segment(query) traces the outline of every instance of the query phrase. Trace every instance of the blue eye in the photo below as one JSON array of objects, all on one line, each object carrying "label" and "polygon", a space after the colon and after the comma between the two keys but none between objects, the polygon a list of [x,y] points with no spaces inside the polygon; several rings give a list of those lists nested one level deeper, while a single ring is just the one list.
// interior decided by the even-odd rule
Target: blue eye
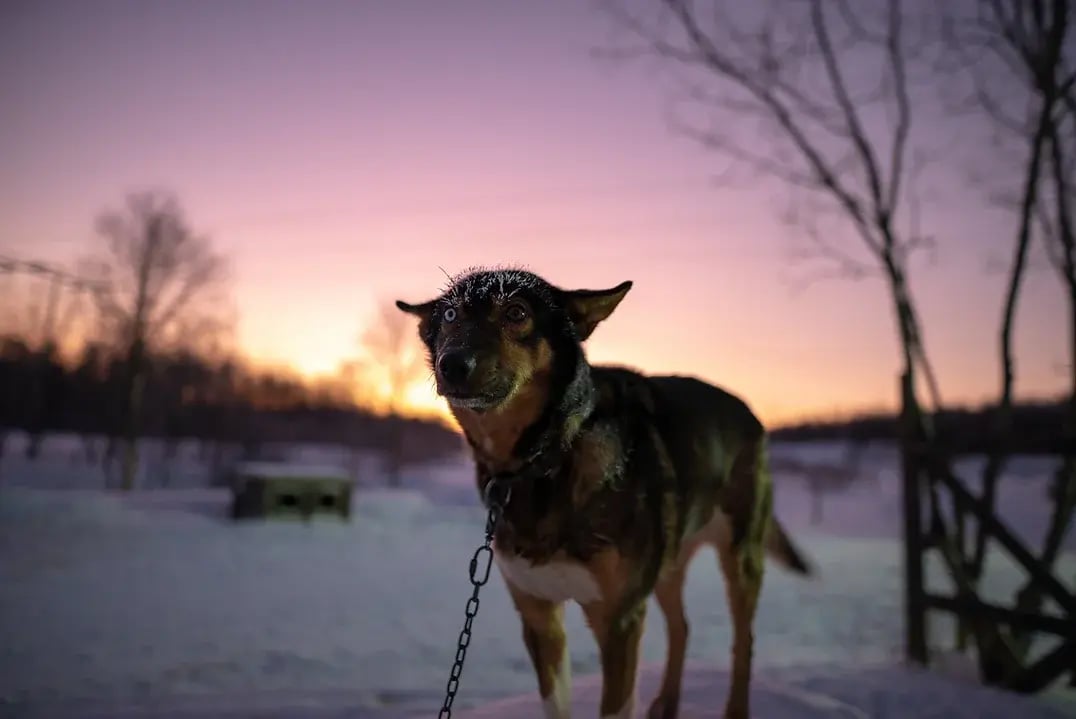
[{"label": "blue eye", "polygon": [[443,320],[448,323],[452,322],[456,319],[457,313],[456,308],[449,307],[444,310],[443,315]]}]

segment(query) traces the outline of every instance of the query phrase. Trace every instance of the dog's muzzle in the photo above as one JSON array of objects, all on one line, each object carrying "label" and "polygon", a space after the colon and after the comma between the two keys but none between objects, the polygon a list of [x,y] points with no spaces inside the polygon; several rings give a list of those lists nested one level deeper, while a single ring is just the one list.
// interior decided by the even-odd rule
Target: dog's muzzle
[{"label": "dog's muzzle", "polygon": [[436,368],[439,380],[446,389],[458,391],[466,390],[477,366],[477,359],[474,353],[464,350],[449,350],[440,355],[436,364]]},{"label": "dog's muzzle", "polygon": [[436,358],[435,369],[438,394],[445,398],[451,406],[479,411],[483,411],[497,405],[508,395],[507,388],[495,381],[491,382],[484,372],[479,368],[478,356],[475,352],[463,349],[454,349],[445,351]]}]

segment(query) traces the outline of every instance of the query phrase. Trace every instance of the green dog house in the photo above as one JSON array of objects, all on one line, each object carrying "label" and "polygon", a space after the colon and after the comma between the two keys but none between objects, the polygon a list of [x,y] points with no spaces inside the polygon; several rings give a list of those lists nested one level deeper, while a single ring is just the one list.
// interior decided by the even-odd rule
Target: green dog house
[{"label": "green dog house", "polygon": [[241,462],[234,467],[232,481],[232,506],[231,515],[233,519],[264,518],[298,519],[309,520],[314,514],[333,515],[348,521],[350,516],[353,481],[342,468],[328,466],[304,465],[281,462]]}]

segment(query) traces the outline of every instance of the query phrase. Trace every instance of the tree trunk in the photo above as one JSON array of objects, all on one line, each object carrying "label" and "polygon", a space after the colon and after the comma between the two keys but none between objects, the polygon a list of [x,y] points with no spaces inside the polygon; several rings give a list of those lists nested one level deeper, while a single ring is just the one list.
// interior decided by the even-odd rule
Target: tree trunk
[{"label": "tree trunk", "polygon": [[[1052,125],[1051,117],[1054,100],[1048,95],[1043,98],[1036,133],[1032,138],[1021,202],[1020,223],[1007,292],[999,340],[1002,369],[1001,391],[993,420],[994,438],[983,475],[982,498],[987,511],[993,512],[996,502],[997,484],[1007,458],[1007,438],[1011,431],[1011,411],[1014,375],[1012,344],[1016,307],[1030,242],[1033,218],[1038,199],[1039,182],[1044,146]],[[978,581],[982,573],[986,549],[986,533],[980,522],[973,556],[970,563],[970,573],[973,581]]]},{"label": "tree trunk", "polygon": [[125,392],[125,405],[123,435],[123,457],[121,479],[121,490],[126,491],[133,489],[138,466],[138,442],[145,381],[144,369],[145,357],[145,349],[142,340],[134,340],[128,355],[128,371]]},{"label": "tree trunk", "polygon": [[[1070,266],[1069,298],[1070,314],[1069,323],[1070,343],[1069,369],[1070,373],[1069,424],[1067,435],[1070,441],[1076,442],[1076,267]],[[1070,444],[1068,448],[1069,454],[1074,449]],[[1075,263],[1076,258],[1072,258]]]},{"label": "tree trunk", "polygon": [[47,421],[46,414],[46,388],[48,364],[48,359],[43,350],[38,350],[31,361],[31,376],[28,389],[28,396],[27,409],[28,421],[26,426],[28,438],[25,453],[26,459],[35,460],[39,457]]},{"label": "tree trunk", "polygon": [[901,372],[909,378],[911,394],[909,398],[913,404],[918,421],[925,421],[917,398],[916,385],[916,374],[917,357],[922,365],[929,367],[925,360],[925,354],[920,345],[921,334],[913,304],[902,270],[891,255],[888,254],[883,258],[890,284],[891,293],[904,365]]},{"label": "tree trunk", "polygon": [[[1049,497],[1054,506],[1045,533],[1041,559],[1048,568],[1053,568],[1066,535],[1070,531],[1076,508],[1076,268],[1070,247],[1066,247],[1066,261],[1064,266],[1069,304],[1070,358],[1070,392],[1067,415],[1062,436],[1063,456],[1050,487]],[[1034,612],[1040,611],[1043,601],[1042,593],[1031,580],[1017,593],[1016,602],[1018,609]],[[1030,633],[1013,631],[1014,643],[1025,657],[1029,652],[1032,637]]]}]

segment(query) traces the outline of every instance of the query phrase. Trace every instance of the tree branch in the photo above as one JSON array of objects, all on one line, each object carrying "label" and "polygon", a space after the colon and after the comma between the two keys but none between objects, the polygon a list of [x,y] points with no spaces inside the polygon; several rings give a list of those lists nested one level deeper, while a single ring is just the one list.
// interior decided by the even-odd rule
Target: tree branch
[{"label": "tree branch", "polygon": [[[749,92],[768,108],[776,121],[807,161],[818,182],[831,191],[845,208],[853,222],[865,229],[869,224],[860,204],[835,175],[819,151],[809,140],[794,120],[789,108],[715,47],[708,36],[701,31],[685,0],[664,0],[675,14],[696,51],[688,55],[689,60],[701,61],[712,70],[738,84]],[[860,234],[875,253],[881,253],[881,247],[874,243],[869,232],[861,230]]]},{"label": "tree branch", "polygon": [[886,44],[890,70],[893,81],[898,115],[891,152],[889,184],[889,194],[886,200],[886,206],[889,212],[898,205],[903,174],[903,164],[911,123],[911,112],[902,44],[902,19],[898,0],[889,0],[888,7],[889,34]]},{"label": "tree branch", "polygon": [[846,82],[840,69],[826,23],[820,0],[811,0],[811,22],[820,47],[822,60],[835,98],[842,112],[849,136],[858,154],[863,169],[868,180],[868,186],[877,219],[887,221],[890,209],[886,207],[878,165],[857,111],[848,93]]}]

